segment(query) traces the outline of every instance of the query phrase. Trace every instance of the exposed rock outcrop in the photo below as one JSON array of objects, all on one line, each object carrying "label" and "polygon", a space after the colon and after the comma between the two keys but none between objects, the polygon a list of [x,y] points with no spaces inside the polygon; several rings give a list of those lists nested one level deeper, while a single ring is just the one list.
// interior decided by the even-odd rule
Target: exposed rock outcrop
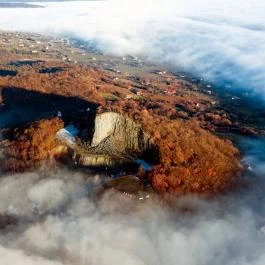
[{"label": "exposed rock outcrop", "polygon": [[115,146],[116,150],[120,152],[128,151],[134,153],[141,153],[144,151],[153,147],[153,144],[151,140],[149,135],[144,132],[141,126],[129,118],[120,114],[112,112],[106,112],[96,116],[95,125],[95,130],[91,145],[91,146],[95,148],[101,145],[106,139],[110,139]]},{"label": "exposed rock outcrop", "polygon": [[87,139],[87,143],[86,146],[78,146],[74,151],[74,158],[77,163],[86,166],[116,166],[116,165],[133,161],[137,158],[144,156],[148,151],[155,150],[155,146],[152,141],[150,136],[143,130],[141,126],[126,116],[113,112],[105,112],[107,113],[98,114],[95,119],[93,139]]},{"label": "exposed rock outcrop", "polygon": [[74,161],[80,165],[84,166],[99,167],[114,167],[119,165],[125,162],[125,160],[124,159],[120,159],[116,157],[110,156],[103,154],[96,154],[90,153],[86,151],[77,151],[75,150],[73,157]]}]

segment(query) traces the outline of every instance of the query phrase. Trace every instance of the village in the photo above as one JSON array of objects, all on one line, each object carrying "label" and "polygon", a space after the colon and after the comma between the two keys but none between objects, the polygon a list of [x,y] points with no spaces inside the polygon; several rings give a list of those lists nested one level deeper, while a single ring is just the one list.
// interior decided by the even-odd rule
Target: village
[{"label": "village", "polygon": [[[174,102],[179,117],[187,120],[193,118],[197,119],[203,127],[213,131],[217,129],[242,131],[241,127],[244,127],[243,131],[256,134],[258,127],[254,131],[244,128],[252,125],[251,117],[247,116],[242,102],[246,102],[239,96],[231,93],[226,93],[221,97],[217,97],[220,93],[217,88],[202,77],[195,77],[182,72],[172,71],[142,58],[130,55],[119,57],[101,52],[96,49],[96,44],[63,37],[45,36],[37,33],[29,32],[28,33],[0,31],[0,51],[2,62],[0,69],[0,76],[15,76],[24,67],[33,66],[38,69],[39,73],[45,74],[54,74],[58,71],[63,71],[69,67],[86,65],[95,69],[106,72],[99,87],[102,97],[106,100],[115,101],[121,99],[129,101],[133,99],[137,100],[148,99],[150,96],[156,98],[158,103],[163,102],[170,105]],[[48,67],[46,65],[55,61],[58,66]],[[252,111],[253,115],[262,113],[259,111]],[[262,117],[258,116],[255,120],[259,119],[262,123]],[[242,108],[233,108],[238,105]],[[241,119],[245,126],[241,125]]]}]

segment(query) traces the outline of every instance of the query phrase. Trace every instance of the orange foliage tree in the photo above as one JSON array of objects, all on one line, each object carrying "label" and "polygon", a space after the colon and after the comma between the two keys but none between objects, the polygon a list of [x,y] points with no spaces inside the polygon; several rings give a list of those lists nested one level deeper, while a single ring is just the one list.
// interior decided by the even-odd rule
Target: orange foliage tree
[{"label": "orange foliage tree", "polygon": [[20,171],[26,169],[24,168],[33,167],[40,161],[46,159],[50,156],[51,151],[55,148],[57,144],[56,137],[56,133],[59,129],[63,128],[64,124],[62,120],[56,117],[51,119],[37,121],[32,124],[28,127],[22,130],[15,129],[13,137],[14,137],[13,141],[9,142],[5,148],[5,154],[7,158],[2,164],[3,170],[14,171]]}]

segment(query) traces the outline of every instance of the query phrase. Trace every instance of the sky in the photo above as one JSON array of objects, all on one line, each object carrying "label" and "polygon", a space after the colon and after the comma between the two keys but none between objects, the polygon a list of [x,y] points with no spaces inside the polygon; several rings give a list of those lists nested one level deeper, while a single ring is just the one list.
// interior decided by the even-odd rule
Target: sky
[{"label": "sky", "polygon": [[[12,175],[0,178],[0,213],[14,215],[20,220],[20,224],[8,232],[0,233],[0,265],[91,265],[227,265],[265,265],[265,210],[264,203],[265,143],[261,140],[254,141],[245,140],[244,143],[245,155],[242,161],[253,170],[244,177],[250,184],[249,188],[238,193],[230,194],[212,200],[191,196],[179,197],[172,208],[168,209],[156,198],[141,204],[137,204],[129,199],[111,191],[96,202],[88,196],[90,188],[98,182],[99,176],[94,174],[88,178],[80,172],[63,169],[52,172],[44,168],[32,173]],[[261,0],[196,0],[140,0],[111,0],[94,2],[45,3],[46,9],[20,9],[0,10],[0,28],[8,30],[20,30],[72,36],[88,41],[95,40],[98,48],[104,52],[120,56],[127,54],[143,56],[155,62],[161,62],[174,70],[179,68],[206,78],[224,86],[228,84],[237,90],[249,89],[265,98],[265,2]]]}]

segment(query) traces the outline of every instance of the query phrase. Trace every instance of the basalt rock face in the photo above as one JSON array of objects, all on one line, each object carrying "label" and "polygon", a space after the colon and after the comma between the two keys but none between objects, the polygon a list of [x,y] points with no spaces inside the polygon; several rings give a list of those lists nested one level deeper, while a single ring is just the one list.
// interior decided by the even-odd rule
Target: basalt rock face
[{"label": "basalt rock face", "polygon": [[107,139],[114,145],[117,152],[122,152],[126,151],[134,153],[141,153],[146,150],[152,148],[153,144],[151,140],[149,135],[144,132],[140,125],[135,123],[134,121],[127,117],[113,112],[106,112],[96,116],[95,125],[95,130],[91,145],[94,149],[105,143]]},{"label": "basalt rock face", "polygon": [[[126,116],[113,112],[105,112],[107,113],[98,114],[95,119],[94,128],[94,133],[92,138],[86,146],[86,148],[82,147],[81,149],[77,148],[75,152],[75,159],[79,164],[87,166],[114,166],[135,160],[136,158],[143,157],[151,162],[155,160],[155,152],[156,148],[152,141],[150,136],[143,130],[141,126]],[[156,159],[158,159],[158,154],[156,154]]]}]

